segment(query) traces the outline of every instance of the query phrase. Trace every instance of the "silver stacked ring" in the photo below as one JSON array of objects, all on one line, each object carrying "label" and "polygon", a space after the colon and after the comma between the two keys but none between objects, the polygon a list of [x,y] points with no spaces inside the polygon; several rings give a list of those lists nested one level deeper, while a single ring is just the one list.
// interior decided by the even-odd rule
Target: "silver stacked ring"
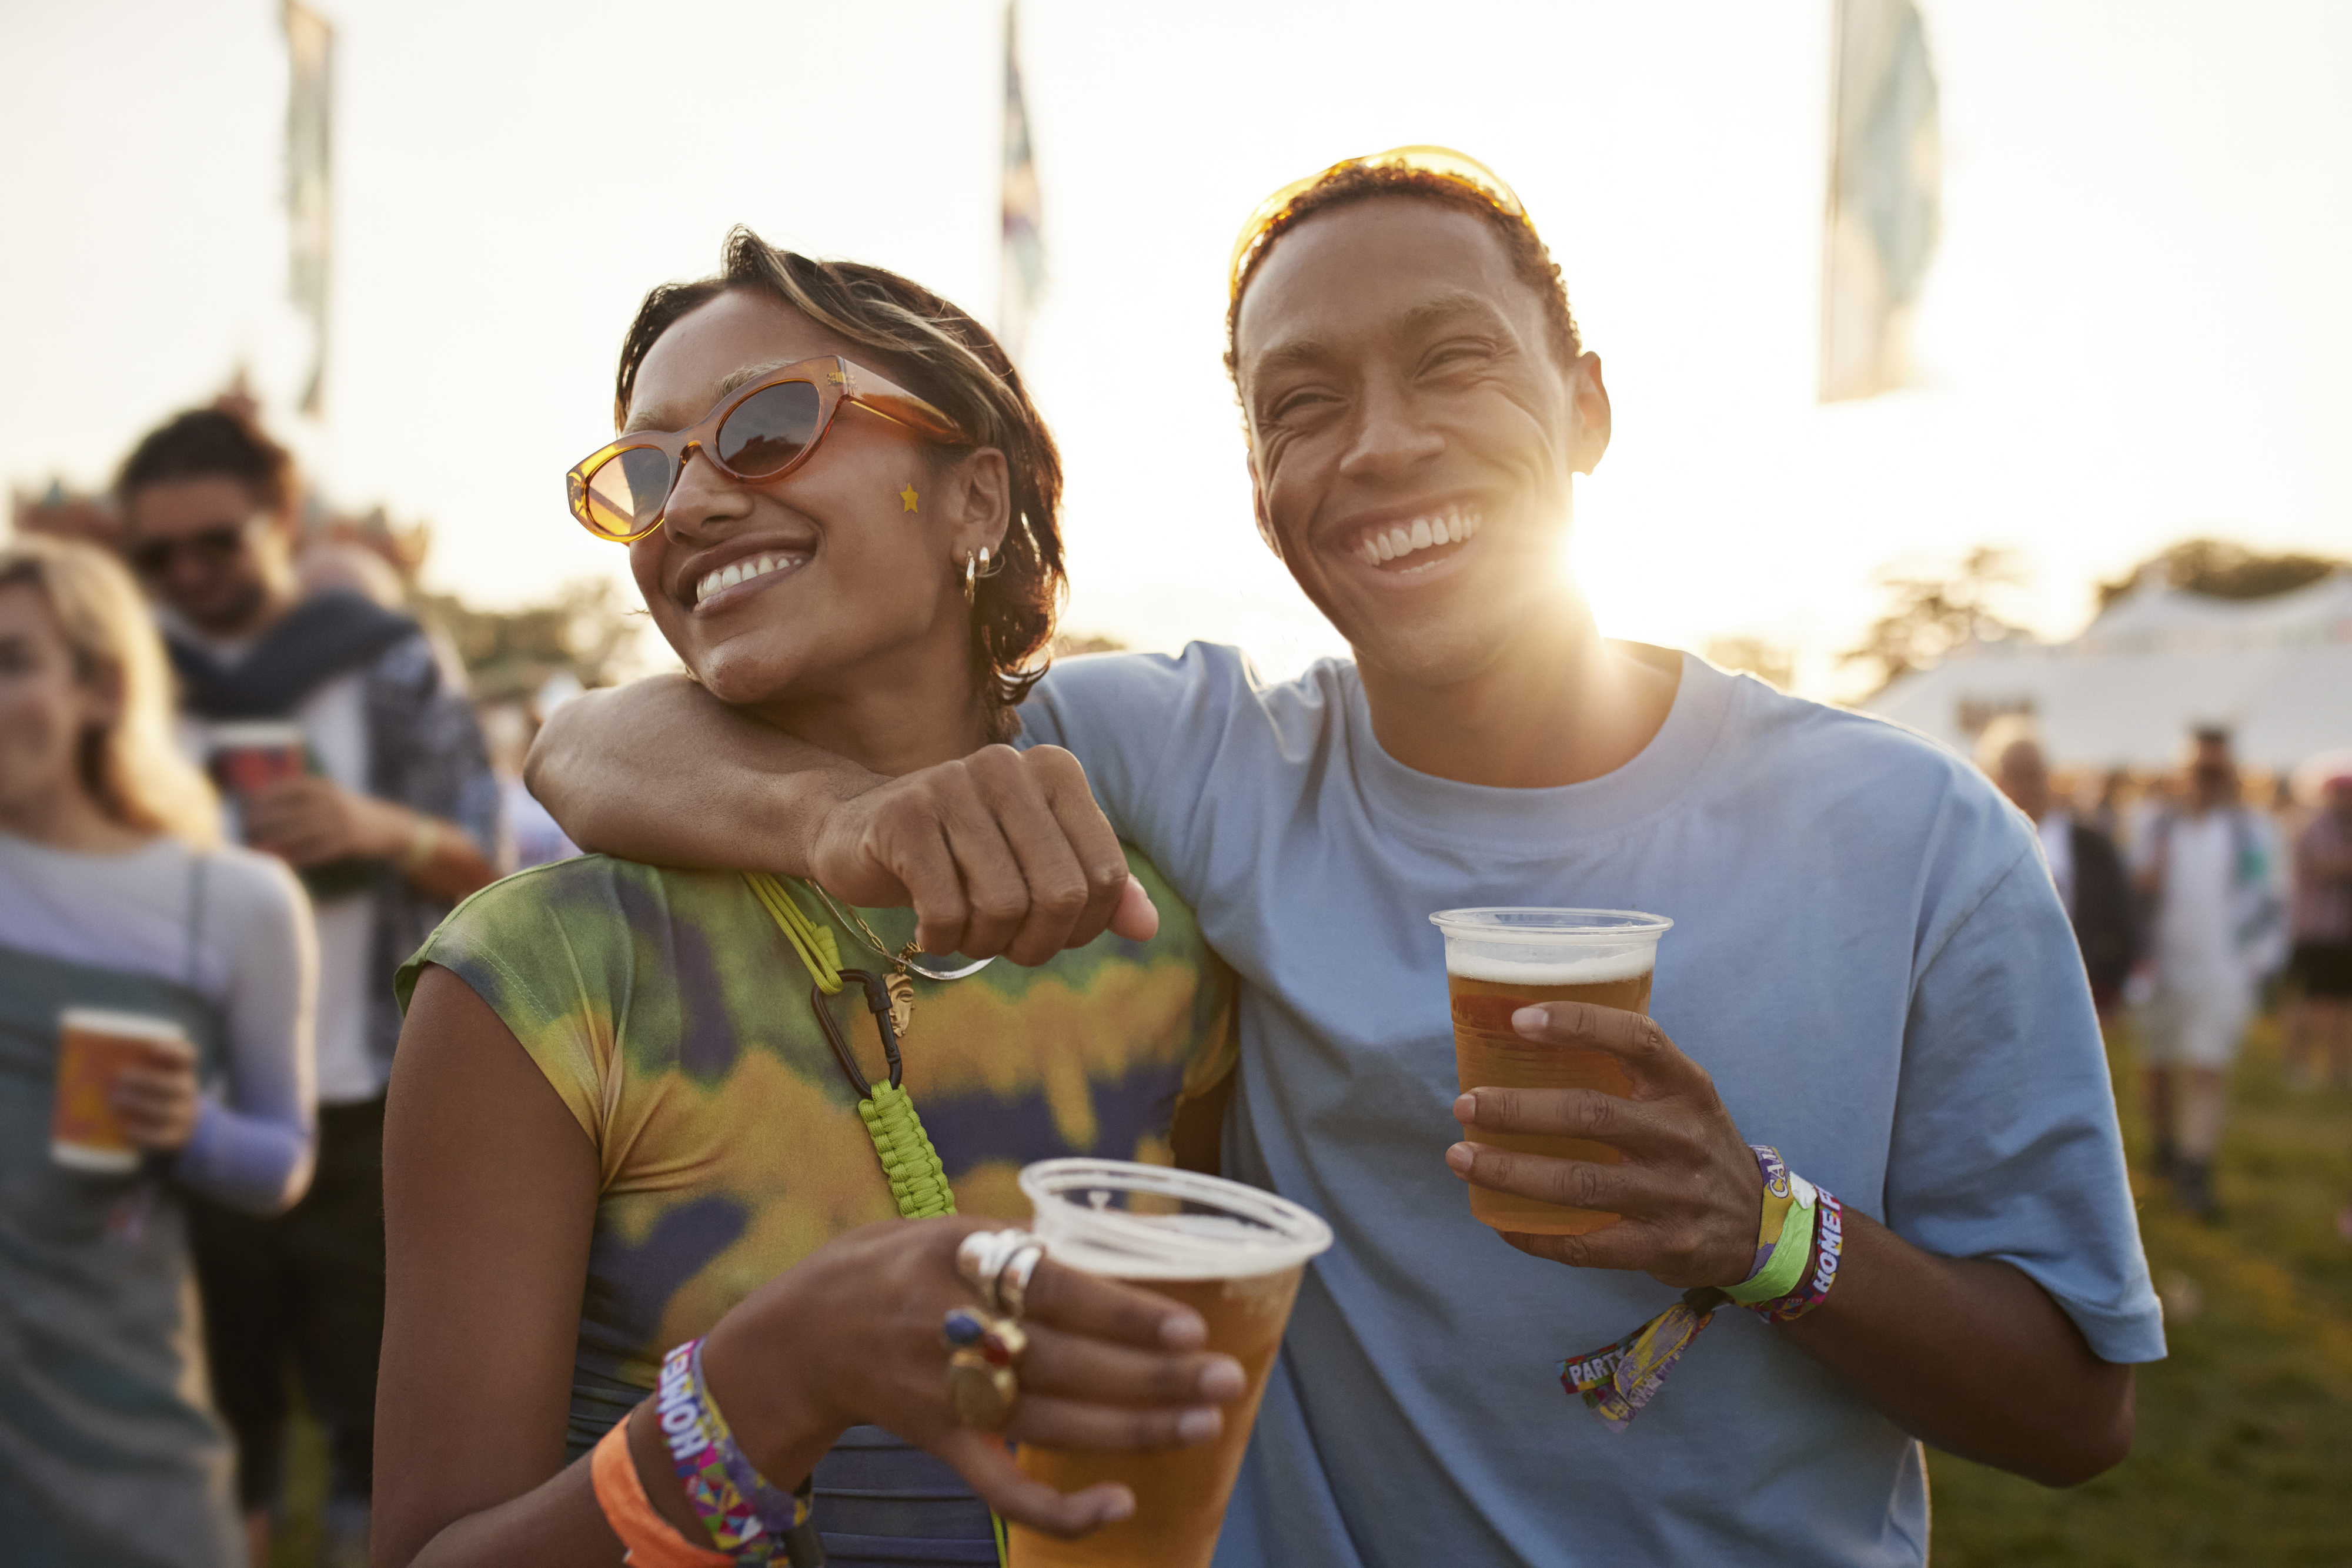
[{"label": "silver stacked ring", "polygon": [[[992,1317],[1018,1316],[1017,1311],[1009,1311],[1000,1291],[1000,1281],[1023,1249],[1034,1247],[1042,1256],[1043,1247],[1033,1235],[1017,1228],[992,1231],[973,1231],[963,1238],[956,1252],[956,1271],[980,1298],[984,1310]],[[1034,1260],[1019,1277],[1024,1291],[1029,1272],[1034,1270]]]},{"label": "silver stacked ring", "polygon": [[995,1278],[993,1293],[1000,1303],[1003,1315],[1018,1321],[1024,1314],[1027,1290],[1038,1264],[1046,1255],[1046,1245],[1032,1237],[1027,1237],[1013,1251]]}]

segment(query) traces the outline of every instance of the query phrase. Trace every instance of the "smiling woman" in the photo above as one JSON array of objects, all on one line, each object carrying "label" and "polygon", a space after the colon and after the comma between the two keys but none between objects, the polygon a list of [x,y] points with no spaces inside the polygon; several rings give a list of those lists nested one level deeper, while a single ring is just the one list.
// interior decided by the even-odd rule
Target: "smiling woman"
[{"label": "smiling woman", "polygon": [[[717,277],[654,289],[625,339],[616,382],[614,420],[624,437],[572,471],[576,498],[585,469],[624,447],[667,460],[643,463],[628,487],[635,507],[625,537],[601,527],[575,498],[575,513],[592,531],[633,539],[633,565],[658,623],[679,584],[647,583],[646,571],[695,564],[691,549],[673,556],[650,527],[664,508],[703,505],[705,481],[781,483],[825,445],[846,444],[882,465],[855,499],[861,538],[835,539],[835,570],[915,604],[910,584],[928,581],[932,610],[962,629],[986,699],[989,738],[1011,734],[1010,711],[1036,678],[1027,666],[1048,641],[1065,584],[1058,515],[1063,476],[1057,447],[1001,349],[978,324],[926,289],[876,267],[814,261],[736,232]],[[768,551],[757,537],[730,538],[683,586],[686,608],[700,611],[704,582],[719,571],[736,574],[709,591],[808,566],[814,525],[786,526]],[[968,616],[956,592],[965,563],[972,568]],[[920,563],[888,559],[920,539]]]},{"label": "smiling woman", "polygon": [[[1022,1478],[969,1405],[952,1406],[941,1315],[973,1298],[950,1264],[976,1214],[1025,1215],[1013,1178],[1032,1160],[1078,1154],[1170,1162],[1179,1114],[1230,1071],[1233,982],[1153,868],[1132,856],[1132,873],[1165,911],[1032,970],[921,962],[907,911],[844,909],[834,890],[793,879],[671,870],[593,855],[512,877],[461,906],[401,974],[410,1010],[387,1113],[388,1321],[379,1416],[378,1562],[518,1563],[768,1561],[776,1537],[807,1529],[785,1488],[813,1472],[814,1523],[837,1562],[992,1563],[990,1509],[1061,1534],[1090,1529],[1133,1506],[1121,1486],[1062,1495]],[[881,268],[809,260],[737,232],[718,277],[654,289],[625,340],[612,441],[570,471],[572,512],[593,533],[625,545],[647,609],[705,694],[775,732],[836,749],[884,775],[951,764],[980,779],[1076,764],[1002,747],[1050,632],[1062,582],[1058,455],[1000,347],[960,308]],[[1057,1269],[1038,1266],[995,1427],[1049,1446],[1115,1448],[1204,1442],[1243,1383],[1231,1359],[1202,1353],[1199,1317],[1166,1300]],[[741,1494],[777,1505],[751,1545],[663,1443],[687,1379],[730,1427]],[[661,1419],[630,1419],[661,1379]],[[449,1421],[446,1391],[463,1386],[467,1419]]]}]

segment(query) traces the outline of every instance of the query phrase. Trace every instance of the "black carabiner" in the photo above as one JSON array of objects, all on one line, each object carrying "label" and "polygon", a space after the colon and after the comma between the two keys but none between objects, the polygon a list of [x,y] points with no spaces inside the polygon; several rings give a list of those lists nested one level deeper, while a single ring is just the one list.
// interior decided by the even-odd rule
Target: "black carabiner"
[{"label": "black carabiner", "polygon": [[[886,981],[872,973],[856,969],[839,970],[841,979],[857,981],[862,987],[870,1010],[874,1014],[888,1069],[888,1085],[895,1090],[902,1085],[903,1063],[890,1007],[890,1000]],[[848,1043],[832,1018],[824,988],[813,982],[810,1003],[857,1099],[867,1099],[873,1092],[871,1083],[866,1079]]]}]

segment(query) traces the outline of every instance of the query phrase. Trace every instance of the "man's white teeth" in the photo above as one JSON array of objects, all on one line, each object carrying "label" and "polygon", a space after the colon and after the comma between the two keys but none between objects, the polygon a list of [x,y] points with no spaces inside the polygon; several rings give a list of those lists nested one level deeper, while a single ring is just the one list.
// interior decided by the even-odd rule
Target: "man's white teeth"
[{"label": "man's white teeth", "polygon": [[754,578],[800,563],[805,557],[797,553],[763,553],[713,570],[699,580],[695,591],[698,605],[718,592]]},{"label": "man's white teeth", "polygon": [[1476,513],[1453,510],[1412,520],[1409,526],[1399,525],[1368,534],[1360,540],[1354,552],[1369,565],[1378,566],[1418,551],[1450,543],[1465,543],[1477,532],[1481,520]]}]

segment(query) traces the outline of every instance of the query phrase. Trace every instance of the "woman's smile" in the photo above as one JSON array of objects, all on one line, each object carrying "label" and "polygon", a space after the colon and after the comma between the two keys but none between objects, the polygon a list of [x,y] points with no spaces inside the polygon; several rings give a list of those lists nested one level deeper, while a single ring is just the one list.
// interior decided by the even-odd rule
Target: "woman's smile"
[{"label": "woman's smile", "polygon": [[761,550],[706,570],[694,582],[694,609],[697,613],[718,611],[748,598],[800,569],[813,557],[813,547]]}]

